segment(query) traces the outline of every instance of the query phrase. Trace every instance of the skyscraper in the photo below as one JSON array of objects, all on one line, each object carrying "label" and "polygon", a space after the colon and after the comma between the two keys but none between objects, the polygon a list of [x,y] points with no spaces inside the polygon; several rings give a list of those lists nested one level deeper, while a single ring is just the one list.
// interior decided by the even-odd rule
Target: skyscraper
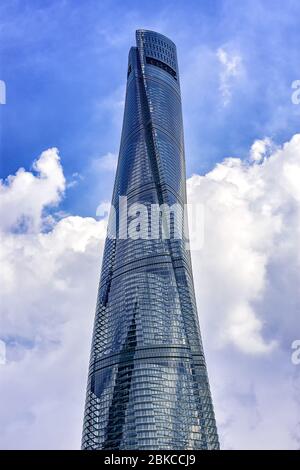
[{"label": "skyscraper", "polygon": [[[118,164],[112,200],[116,215],[116,236],[108,236],[105,245],[95,318],[87,392],[82,445],[83,449],[218,449],[219,445],[198,320],[190,256],[185,235],[179,238],[162,236],[162,221],[158,222],[159,237],[149,236],[154,223],[150,216],[152,207],[172,206],[176,204],[183,208],[186,201],[185,165],[181,100],[176,48],[173,42],[161,34],[139,29],[136,33],[137,47],[131,47],[129,54],[125,109]],[[128,222],[133,219],[132,213],[124,218],[123,203],[125,196],[127,208],[136,204],[146,208],[150,223],[143,236],[128,237]],[[174,217],[170,216],[170,234],[175,225]]]}]

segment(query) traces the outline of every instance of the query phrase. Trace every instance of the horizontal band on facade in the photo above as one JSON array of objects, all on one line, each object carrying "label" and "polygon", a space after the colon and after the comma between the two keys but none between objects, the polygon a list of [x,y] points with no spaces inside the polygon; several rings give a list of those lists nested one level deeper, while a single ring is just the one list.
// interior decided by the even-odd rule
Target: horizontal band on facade
[{"label": "horizontal band on facade", "polygon": [[[142,186],[138,186],[134,188],[127,192],[125,196],[127,199],[129,201],[135,197],[147,192],[148,191],[160,189],[159,190],[162,194],[171,193],[177,200],[182,207],[184,205],[183,200],[173,187],[167,183],[157,184],[151,182]],[[116,194],[113,199],[114,205],[117,210],[118,207],[118,198],[121,196],[118,194]],[[145,204],[146,201],[138,201]]]},{"label": "horizontal band on facade", "polygon": [[175,70],[167,64],[157,59],[147,56],[146,59],[146,63],[149,65],[157,67],[166,72],[171,76],[177,81],[177,74]]},{"label": "horizontal band on facade", "polygon": [[178,360],[191,361],[191,365],[204,366],[205,368],[205,362],[204,357],[201,353],[197,354],[191,354],[188,347],[172,347],[156,346],[158,347],[132,349],[131,351],[117,353],[110,356],[104,357],[98,359],[90,365],[89,375],[96,374],[99,370],[116,365],[124,365],[148,359],[174,360],[174,361]]},{"label": "horizontal band on facade", "polygon": [[181,103],[180,90],[179,83],[175,81],[172,80],[171,82],[168,81],[163,79],[162,77],[155,76],[148,73],[146,72],[150,69],[146,68],[144,73],[143,78],[147,80],[147,81],[151,81],[159,83],[161,83],[166,86],[170,88],[171,90],[175,92],[176,96],[177,97],[179,102]]},{"label": "horizontal band on facade", "polygon": [[[155,255],[155,257],[150,256],[146,257],[133,261],[127,263],[117,267],[112,274],[107,273],[104,278],[104,272],[101,281],[100,288],[104,287],[107,283],[107,278],[108,276],[110,281],[133,270],[136,270],[147,267],[151,267],[155,268],[163,264],[168,265],[173,265],[173,269],[185,269],[192,280],[191,266],[187,264],[183,258],[179,258],[172,260],[169,255],[161,254],[163,255]],[[158,260],[156,263],[152,260],[163,256],[167,259],[163,260]],[[149,263],[143,263],[141,262],[148,259]],[[128,265],[131,267],[127,269]]]}]

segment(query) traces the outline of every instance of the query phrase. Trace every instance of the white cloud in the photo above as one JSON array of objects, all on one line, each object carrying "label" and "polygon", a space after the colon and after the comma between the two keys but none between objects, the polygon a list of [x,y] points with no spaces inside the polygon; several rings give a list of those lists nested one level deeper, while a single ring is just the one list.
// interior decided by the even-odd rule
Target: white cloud
[{"label": "white cloud", "polygon": [[69,188],[67,189],[72,188],[78,185],[80,181],[81,181],[85,178],[80,173],[76,172],[75,171],[72,175],[71,179],[68,181],[66,187]]},{"label": "white cloud", "polygon": [[261,162],[261,161],[267,154],[269,152],[274,148],[274,146],[271,139],[267,137],[263,139],[259,139],[255,140],[255,141],[251,147],[250,152],[250,159],[253,161],[257,162]]},{"label": "white cloud", "polygon": [[4,341],[0,340],[0,365],[4,365],[6,362],[6,345]]},{"label": "white cloud", "polygon": [[[45,209],[47,205],[57,204],[65,188],[65,182],[56,149],[42,153],[34,167],[40,171],[37,176],[22,170],[8,180],[0,195],[0,200],[3,216],[0,221],[1,231],[1,257],[0,286],[1,306],[0,323],[1,339],[6,345],[6,364],[0,366],[0,384],[2,400],[0,404],[1,448],[71,448],[79,446],[91,332],[99,273],[101,248],[107,223],[90,218],[67,216],[57,221],[53,220],[53,227],[46,232],[40,230],[47,216]],[[23,216],[30,217],[31,223],[22,233],[8,230],[8,226],[15,226]]]},{"label": "white cloud", "polygon": [[109,94],[103,99],[95,102],[95,119],[103,115],[103,111],[107,114],[107,119],[112,120],[112,122],[118,126],[118,133],[120,127],[122,124],[122,120],[123,112],[125,104],[125,86],[123,85],[118,86],[113,92]]},{"label": "white cloud", "polygon": [[118,158],[117,154],[109,152],[103,156],[93,160],[92,163],[92,170],[95,171],[115,171],[117,164]]},{"label": "white cloud", "polygon": [[55,147],[42,153],[39,159],[33,163],[33,170],[37,173],[28,172],[21,168],[18,171],[16,175],[7,177],[7,181],[0,181],[0,196],[1,200],[0,211],[0,218],[1,230],[7,230],[22,224],[34,231],[39,230],[41,225],[43,209],[49,205],[56,206],[60,200],[61,196],[65,189],[65,180],[59,158],[58,151]]},{"label": "white cloud", "polygon": [[4,81],[2,80],[0,80],[0,105],[6,104],[6,85]]},{"label": "white cloud", "polygon": [[220,82],[219,89],[221,93],[224,107],[228,105],[231,99],[232,91],[232,87],[234,80],[241,74],[242,68],[242,59],[240,55],[232,53],[230,53],[221,47],[217,51],[217,57],[219,62],[221,66],[221,69],[219,78]]},{"label": "white cloud", "polygon": [[[298,173],[300,169],[300,133],[280,148],[275,148],[272,154],[261,162],[261,157],[248,162],[230,158],[217,165],[211,172],[204,176],[195,175],[188,180],[188,192],[190,201],[203,202],[205,209],[205,230],[203,251],[193,253],[194,277],[201,323],[208,359],[210,377],[213,389],[222,443],[227,448],[299,448],[300,405],[298,401],[300,372],[291,363],[291,342],[300,336],[299,312],[300,304],[299,286],[300,282],[300,206]],[[265,151],[263,147],[254,146],[256,152]]]},{"label": "white cloud", "polygon": [[[263,325],[270,320],[264,310],[262,318],[255,313],[257,304],[263,302],[265,293],[268,286],[271,266],[274,270],[274,263],[285,263],[288,256],[292,256],[295,269],[300,263],[299,247],[300,243],[300,196],[296,178],[300,168],[300,133],[258,165],[259,158],[255,158],[253,163],[247,163],[231,158],[216,166],[211,172],[204,176],[194,175],[188,180],[188,193],[190,202],[203,202],[205,209],[205,229],[204,250],[193,255],[197,273],[201,276],[199,298],[209,302],[208,309],[220,324],[218,341],[230,342],[240,349],[254,354],[270,351],[275,344],[263,338]],[[216,293],[215,287],[222,286]],[[218,315],[222,308],[222,317]]]},{"label": "white cloud", "polygon": [[[238,159],[226,159],[205,176],[195,175],[188,180],[189,202],[202,202],[205,207],[205,237],[203,250],[193,253],[193,260],[196,294],[222,446],[226,448],[298,448],[300,429],[299,379],[300,369],[291,363],[291,342],[299,338],[300,193],[297,176],[300,168],[300,135],[296,135],[287,143],[263,158],[243,162]],[[48,150],[36,163],[37,175],[21,170],[1,187],[0,200],[2,209],[0,291],[1,298],[0,339],[6,343],[6,364],[0,365],[0,387],[2,392],[0,406],[1,448],[79,448],[80,441],[88,358],[100,264],[100,253],[106,228],[106,221],[66,215],[58,220],[54,218],[48,231],[43,230],[47,220],[47,206],[59,203],[65,188],[65,180],[56,150]],[[14,230],[22,218],[30,218],[31,222],[24,230]]]}]

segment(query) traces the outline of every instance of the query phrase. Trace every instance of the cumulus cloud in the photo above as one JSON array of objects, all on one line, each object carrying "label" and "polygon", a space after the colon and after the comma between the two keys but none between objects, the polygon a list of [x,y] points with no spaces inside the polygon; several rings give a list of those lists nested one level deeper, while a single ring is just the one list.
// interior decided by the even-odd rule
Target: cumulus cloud
[{"label": "cumulus cloud", "polygon": [[15,228],[21,228],[20,225],[25,225],[26,229],[37,230],[40,228],[43,209],[47,206],[51,205],[53,206],[57,205],[65,188],[65,180],[59,158],[58,152],[56,148],[52,148],[42,153],[39,159],[33,163],[33,172],[28,172],[21,168],[18,171],[16,175],[8,177],[6,181],[0,181],[0,196],[1,200],[0,211],[1,230],[5,230]]},{"label": "cumulus cloud", "polygon": [[273,144],[271,139],[267,137],[263,139],[257,139],[252,145],[250,151],[250,158],[252,161],[259,162],[269,153],[267,152],[271,152],[273,148]]},{"label": "cumulus cloud", "polygon": [[[291,361],[291,343],[299,337],[300,194],[299,189],[300,153],[300,135],[296,135],[280,148],[268,141],[272,149],[266,153],[263,146],[250,149],[249,159],[228,158],[204,176],[194,175],[188,180],[189,203],[200,202],[204,205],[204,248],[192,253],[197,300],[222,448],[298,448],[300,435],[299,370]],[[5,364],[0,365],[0,386],[3,395],[0,404],[1,448],[79,448],[89,350],[100,264],[100,254],[106,229],[106,220],[97,221],[93,218],[64,215],[49,220],[49,208],[59,204],[66,186],[57,150],[52,149],[43,153],[34,166],[33,173],[21,170],[1,184],[0,201],[3,215],[0,220],[1,232],[1,250],[0,293],[1,297],[0,336],[6,347]],[[264,158],[250,157],[254,150]]]},{"label": "cumulus cloud", "polygon": [[[59,203],[65,188],[65,181],[57,150],[51,149],[43,153],[34,165],[34,173],[19,170],[15,176],[11,177],[1,186],[0,201],[2,215],[0,220],[1,232],[1,259],[0,282],[1,309],[0,322],[1,342],[5,344],[6,356],[0,369],[0,384],[2,400],[0,404],[1,448],[74,448],[79,447],[89,349],[99,271],[100,254],[107,223],[87,217],[66,216],[58,220],[53,219],[50,228],[47,208]],[[16,230],[22,220],[31,221],[21,230]]]},{"label": "cumulus cloud", "polygon": [[[300,435],[299,377],[300,373],[291,363],[291,344],[300,334],[299,319],[300,297],[299,287],[300,283],[300,200],[299,196],[300,133],[278,149],[270,140],[255,142],[251,149],[252,160],[243,161],[237,158],[228,158],[204,176],[194,175],[188,181],[188,193],[190,202],[202,202],[205,210],[204,237],[203,251],[193,253],[194,276],[200,317],[209,362],[217,413],[223,445],[228,448],[297,448]],[[275,149],[269,157],[262,158],[267,146]]]}]

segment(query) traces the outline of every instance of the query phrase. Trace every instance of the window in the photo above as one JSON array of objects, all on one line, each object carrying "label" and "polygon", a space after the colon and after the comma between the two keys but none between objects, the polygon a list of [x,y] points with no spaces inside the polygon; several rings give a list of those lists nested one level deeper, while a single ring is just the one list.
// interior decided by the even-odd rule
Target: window
[{"label": "window", "polygon": [[177,75],[175,70],[165,63],[161,61],[148,56],[146,58],[146,63],[152,65],[156,66],[164,70],[168,73],[176,80],[177,80]]}]

